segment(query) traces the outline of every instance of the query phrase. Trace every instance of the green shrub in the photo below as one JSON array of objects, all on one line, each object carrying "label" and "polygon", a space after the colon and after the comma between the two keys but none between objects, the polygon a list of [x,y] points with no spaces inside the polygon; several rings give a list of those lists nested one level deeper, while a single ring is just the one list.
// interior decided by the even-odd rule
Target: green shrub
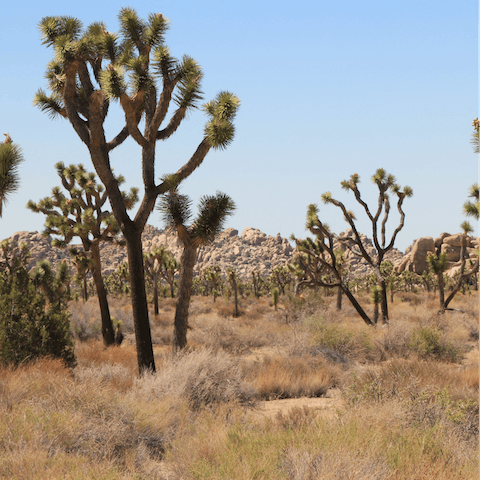
[{"label": "green shrub", "polygon": [[445,340],[442,336],[442,332],[437,327],[431,326],[420,327],[412,330],[408,343],[409,348],[418,354],[422,358],[434,358],[441,361],[456,362],[460,361],[462,357],[462,353],[460,348]]},{"label": "green shrub", "polygon": [[[0,363],[17,365],[40,357],[49,356],[63,359],[67,365],[74,366],[75,360],[73,345],[69,331],[69,316],[66,303],[67,297],[65,285],[59,285],[60,275],[41,279],[41,285],[29,273],[26,268],[28,257],[28,253],[24,247],[19,247],[15,244],[10,246],[6,240],[1,246],[4,256],[0,269]],[[48,292],[50,297],[48,301],[44,292]]]}]

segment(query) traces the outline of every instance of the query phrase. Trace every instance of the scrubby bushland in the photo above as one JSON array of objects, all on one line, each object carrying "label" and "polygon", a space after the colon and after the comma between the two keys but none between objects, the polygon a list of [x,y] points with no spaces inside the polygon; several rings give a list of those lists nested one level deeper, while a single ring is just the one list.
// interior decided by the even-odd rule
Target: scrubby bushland
[{"label": "scrubby bushland", "polygon": [[61,358],[67,365],[72,366],[76,363],[73,346],[69,331],[69,317],[65,284],[67,272],[66,265],[62,264],[55,276],[48,265],[40,265],[31,275],[27,270],[28,252],[26,248],[11,244],[6,240],[0,245],[4,259],[0,267],[0,363],[18,365],[23,362],[46,356]]}]

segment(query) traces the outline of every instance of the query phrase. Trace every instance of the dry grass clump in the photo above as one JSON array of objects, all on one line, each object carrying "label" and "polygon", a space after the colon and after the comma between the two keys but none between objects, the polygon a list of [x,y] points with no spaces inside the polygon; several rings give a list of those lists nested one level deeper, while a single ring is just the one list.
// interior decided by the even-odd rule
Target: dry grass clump
[{"label": "dry grass clump", "polygon": [[[0,369],[1,384],[0,399],[0,478],[66,478],[66,471],[74,478],[126,478],[122,473],[130,458],[134,458],[139,448],[148,453],[148,457],[158,462],[163,454],[164,442],[162,431],[151,425],[141,425],[135,417],[135,412],[120,394],[97,374],[82,373],[81,380],[77,378],[58,361],[41,360],[17,369]],[[37,458],[37,470],[32,469],[33,452]]]},{"label": "dry grass clump", "polygon": [[299,357],[276,357],[266,357],[262,362],[258,362],[245,366],[245,375],[256,387],[261,398],[266,400],[305,397],[317,397],[324,396],[329,389],[339,385],[342,374],[340,369],[329,364],[320,357],[315,358],[307,356]]},{"label": "dry grass clump", "polygon": [[203,407],[208,407],[231,402],[252,406],[256,403],[257,393],[253,385],[243,379],[240,360],[220,350],[215,352],[209,349],[186,352],[173,357],[171,363],[163,365],[161,371],[154,375],[145,375],[136,381],[131,395],[143,398],[175,397],[179,400],[184,399],[192,410],[197,410]]}]

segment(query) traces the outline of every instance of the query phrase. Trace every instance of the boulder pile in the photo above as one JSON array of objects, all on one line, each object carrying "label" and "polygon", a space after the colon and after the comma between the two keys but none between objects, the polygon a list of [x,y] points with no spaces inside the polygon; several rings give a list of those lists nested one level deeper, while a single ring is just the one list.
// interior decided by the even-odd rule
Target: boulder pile
[{"label": "boulder pile", "polygon": [[[253,270],[257,270],[264,278],[269,276],[274,268],[289,263],[293,258],[295,250],[287,239],[278,234],[274,236],[269,236],[257,229],[248,227],[240,235],[237,230],[230,228],[219,234],[213,243],[199,248],[194,274],[198,274],[206,268],[216,265],[220,266],[223,272],[229,267],[234,268],[239,278],[244,280],[249,279]],[[447,252],[451,272],[459,266],[461,234],[451,235],[444,233],[438,238],[424,237],[417,240],[407,249],[405,254],[394,248],[386,254],[385,260],[391,261],[399,272],[406,270],[421,274],[427,269],[426,258],[428,252]],[[63,260],[70,262],[69,250],[52,247],[51,243],[52,239],[37,232],[17,232],[8,240],[26,244],[31,253],[29,268],[33,268],[38,260],[47,259],[55,266]],[[156,247],[165,246],[180,261],[182,247],[175,234],[147,225],[142,237],[144,253]],[[107,276],[115,271],[121,263],[128,261],[125,247],[103,242],[101,246],[102,273]],[[350,276],[358,277],[374,273],[365,260],[344,247],[345,256],[350,267]],[[467,237],[467,252],[471,256],[478,245],[478,238]],[[375,250],[372,241],[361,233],[362,240],[368,253],[374,255]],[[349,229],[339,235],[343,237],[353,236],[353,232]]]},{"label": "boulder pile", "polygon": [[[397,270],[400,273],[405,270],[413,272],[420,275],[428,269],[427,257],[429,253],[446,253],[448,265],[447,270],[448,275],[454,275],[460,268],[460,256],[463,233],[453,235],[445,232],[435,239],[431,237],[423,237],[416,240],[406,251],[402,262],[398,265]],[[478,237],[466,236],[466,251],[467,257],[474,257],[479,245],[479,241]]]}]

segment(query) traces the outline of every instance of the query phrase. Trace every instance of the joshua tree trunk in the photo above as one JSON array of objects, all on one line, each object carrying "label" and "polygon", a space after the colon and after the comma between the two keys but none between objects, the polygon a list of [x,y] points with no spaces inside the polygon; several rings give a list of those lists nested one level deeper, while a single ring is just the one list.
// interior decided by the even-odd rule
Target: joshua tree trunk
[{"label": "joshua tree trunk", "polygon": [[130,281],[132,308],[135,332],[138,365],[140,373],[147,371],[155,372],[155,366],[151,336],[145,285],[143,255],[141,239],[141,232],[137,232],[132,228],[123,231],[126,242]]},{"label": "joshua tree trunk", "polygon": [[445,286],[444,282],[443,271],[437,273],[438,284],[439,296],[439,303],[440,309],[439,313],[444,313],[445,311],[445,303],[444,290]]},{"label": "joshua tree trunk", "polygon": [[232,284],[234,292],[234,315],[232,315],[236,318],[239,317],[238,300],[238,294],[237,281],[235,277],[232,283]]},{"label": "joshua tree trunk", "polygon": [[368,325],[372,327],[373,323],[361,306],[346,286],[342,283],[341,282],[340,286],[343,291],[361,317],[365,322]]},{"label": "joshua tree trunk", "polygon": [[83,295],[85,303],[87,300],[88,302],[88,291],[87,282],[86,273],[83,278]]},{"label": "joshua tree trunk", "polygon": [[100,307],[103,339],[106,346],[113,345],[115,341],[115,335],[108,304],[106,292],[101,271],[101,260],[98,242],[93,242],[91,248],[91,252],[94,263],[92,271]]},{"label": "joshua tree trunk", "polygon": [[153,273],[153,287],[154,307],[154,314],[157,315],[159,314],[158,290],[158,274],[155,270]]},{"label": "joshua tree trunk", "polygon": [[337,289],[337,301],[336,305],[337,311],[340,311],[342,308],[342,296],[343,292],[341,288],[339,286]]},{"label": "joshua tree trunk", "polygon": [[193,279],[193,273],[196,256],[196,249],[191,245],[185,244],[181,259],[180,274],[177,295],[177,302],[174,323],[174,328],[173,351],[176,352],[179,350],[184,349],[187,343],[188,315]]}]

